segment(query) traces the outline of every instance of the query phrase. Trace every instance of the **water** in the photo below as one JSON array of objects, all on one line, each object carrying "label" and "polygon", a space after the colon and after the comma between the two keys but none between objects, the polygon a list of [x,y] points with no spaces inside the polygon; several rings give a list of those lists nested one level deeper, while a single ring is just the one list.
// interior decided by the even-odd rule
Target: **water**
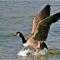
[{"label": "water", "polygon": [[51,15],[53,15],[55,13],[60,11],[60,1],[58,0],[48,0],[50,1],[46,0],[30,0],[32,1],[28,0],[0,0],[0,60],[56,60],[60,60],[60,20],[54,24],[52,24],[48,35],[47,42],[46,42],[49,48],[49,52],[48,56],[42,56],[44,57],[40,56],[37,56],[25,57],[22,59],[22,57],[17,57],[18,50],[19,51],[22,47],[22,43],[21,39],[13,36],[11,35],[15,34],[16,31],[21,31],[24,35],[26,38],[31,31],[32,22],[33,16],[35,16],[38,11],[41,11],[39,10],[43,7],[42,6],[49,3],[51,6]]}]

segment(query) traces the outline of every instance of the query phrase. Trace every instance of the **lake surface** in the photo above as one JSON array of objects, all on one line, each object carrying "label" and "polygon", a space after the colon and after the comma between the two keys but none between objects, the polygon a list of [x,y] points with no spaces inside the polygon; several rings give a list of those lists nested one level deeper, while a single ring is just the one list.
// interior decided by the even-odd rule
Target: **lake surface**
[{"label": "lake surface", "polygon": [[38,56],[24,57],[23,58],[23,59],[22,58],[22,57],[17,57],[18,50],[19,51],[22,47],[22,43],[21,38],[18,38],[11,35],[15,34],[15,32],[20,31],[24,34],[24,35],[26,38],[31,31],[32,22],[33,18],[36,14],[37,12],[41,10],[41,9],[44,5],[49,3],[51,6],[51,15],[53,15],[55,13],[60,12],[60,1],[58,0],[30,0],[32,1],[28,0],[0,0],[0,60],[53,60],[60,60],[60,20],[57,22],[51,25],[47,40],[46,42],[49,48],[49,52],[48,56],[45,56],[41,57],[43,56]]}]

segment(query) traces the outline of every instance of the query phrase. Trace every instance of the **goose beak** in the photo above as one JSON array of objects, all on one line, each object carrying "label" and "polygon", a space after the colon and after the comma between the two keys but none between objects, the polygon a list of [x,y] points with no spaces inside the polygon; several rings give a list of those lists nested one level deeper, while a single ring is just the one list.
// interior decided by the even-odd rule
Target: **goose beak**
[{"label": "goose beak", "polygon": [[15,36],[19,37],[19,32],[17,35],[16,33],[12,35]]},{"label": "goose beak", "polygon": [[16,33],[12,35],[15,36],[19,37],[20,36],[20,32],[16,32]]},{"label": "goose beak", "polygon": [[18,34],[15,33],[13,36],[17,36],[18,38]]},{"label": "goose beak", "polygon": [[15,36],[17,35],[12,35]]}]

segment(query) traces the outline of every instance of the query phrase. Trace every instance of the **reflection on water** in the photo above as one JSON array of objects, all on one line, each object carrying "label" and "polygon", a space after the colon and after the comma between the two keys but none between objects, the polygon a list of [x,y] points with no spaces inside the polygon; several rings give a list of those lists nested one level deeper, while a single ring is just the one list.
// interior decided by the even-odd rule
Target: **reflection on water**
[{"label": "reflection on water", "polygon": [[60,1],[58,0],[59,1],[55,0],[57,1],[53,0],[54,1],[50,0],[49,1],[47,0],[42,0],[44,1],[36,0],[38,1],[34,0],[29,1],[31,0],[22,0],[24,1],[20,0],[1,0],[0,3],[0,60],[10,60],[8,59],[15,60],[15,59],[18,60],[60,60],[60,20],[54,24],[52,24],[49,32],[46,44],[48,45],[49,49],[49,51],[47,55],[43,56],[35,56],[23,57],[24,58],[22,59],[22,57],[19,57],[18,58],[17,54],[22,47],[22,43],[21,38],[19,38],[12,36],[16,31],[20,31],[25,34],[24,35],[26,38],[27,36],[31,31],[32,22],[33,16],[35,16],[38,11],[40,11],[41,7],[46,4],[49,3],[51,6],[51,15],[55,13],[60,11]]}]

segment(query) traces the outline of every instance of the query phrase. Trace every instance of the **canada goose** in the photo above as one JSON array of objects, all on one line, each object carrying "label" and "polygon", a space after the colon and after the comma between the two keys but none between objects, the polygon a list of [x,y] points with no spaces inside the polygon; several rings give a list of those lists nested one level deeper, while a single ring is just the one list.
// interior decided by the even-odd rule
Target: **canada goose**
[{"label": "canada goose", "polygon": [[[33,39],[33,37],[36,32],[35,30],[37,29],[37,26],[39,22],[48,17],[48,16],[50,16],[50,5],[46,5],[46,6],[44,6],[44,8],[33,18],[33,23],[32,23],[32,31],[30,35],[26,40],[21,32],[16,32],[16,36],[20,36],[22,39],[23,44],[26,48],[28,44],[32,43],[32,45],[34,45],[35,46],[35,43],[36,45],[38,44],[38,41],[36,41]],[[28,42],[27,44],[26,42]],[[40,43],[40,42],[39,43]],[[34,43],[34,44],[33,43]],[[36,47],[35,48],[36,48]]]},{"label": "canada goose", "polygon": [[38,49],[38,48],[43,50],[44,48],[48,49],[48,48],[44,41],[46,41],[47,35],[48,37],[48,32],[50,28],[50,25],[53,23],[57,22],[59,20],[60,16],[60,12],[57,13],[51,16],[50,15],[50,5],[46,5],[43,10],[36,15],[33,20],[32,32],[31,33],[27,40],[26,40],[21,32],[17,32],[16,35],[21,37],[22,38],[23,46],[26,47],[30,47],[28,46],[35,48],[33,49]]}]

